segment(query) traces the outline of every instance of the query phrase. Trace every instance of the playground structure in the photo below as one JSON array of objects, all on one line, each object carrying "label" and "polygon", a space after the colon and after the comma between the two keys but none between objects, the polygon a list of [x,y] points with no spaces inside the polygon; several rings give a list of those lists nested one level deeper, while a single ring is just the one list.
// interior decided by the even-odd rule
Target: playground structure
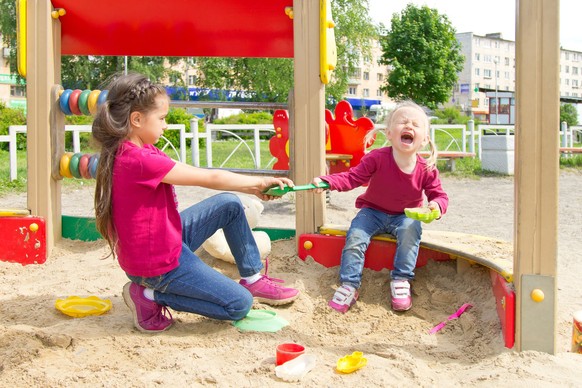
[{"label": "playground structure", "polygon": [[[325,109],[325,156],[328,163],[328,173],[333,173],[345,171],[357,165],[366,152],[366,146],[363,139],[369,131],[374,129],[374,124],[370,119],[363,117],[356,120],[353,116],[353,109],[348,101],[342,100],[336,105],[335,115],[329,110]],[[270,139],[269,148],[276,161],[273,167],[274,170],[289,170],[289,113],[284,110],[276,110],[273,119],[276,134]]]},{"label": "playground structure", "polygon": [[[28,112],[28,207],[33,214],[46,220],[47,254],[62,234],[60,195],[60,181],[53,176],[54,161],[63,155],[62,144],[57,135],[64,132],[64,115],[59,111],[60,55],[236,56],[293,57],[295,75],[293,97],[289,102],[289,146],[291,178],[297,182],[306,182],[325,172],[324,82],[335,64],[329,63],[330,51],[323,38],[333,25],[327,12],[329,1],[278,0],[247,2],[232,0],[202,0],[190,3],[180,2],[180,14],[176,15],[177,6],[172,1],[162,4],[149,0],[82,2],[67,0],[20,0],[17,8],[19,12],[19,71],[27,76]],[[517,0],[516,57],[516,92],[517,110],[515,198],[516,198],[513,279],[515,287],[515,343],[517,350],[538,350],[555,354],[556,288],[558,141],[553,127],[559,118],[559,0]],[[296,201],[296,231],[298,236],[317,233],[325,218],[324,196],[298,194]],[[194,23],[190,17],[195,12],[197,16]]]}]

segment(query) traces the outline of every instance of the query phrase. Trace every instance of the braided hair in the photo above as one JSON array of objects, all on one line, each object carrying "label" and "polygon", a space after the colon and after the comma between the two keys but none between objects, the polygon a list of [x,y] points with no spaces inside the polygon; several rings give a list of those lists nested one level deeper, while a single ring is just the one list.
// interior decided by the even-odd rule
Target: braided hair
[{"label": "braided hair", "polygon": [[113,167],[119,146],[130,135],[130,115],[134,112],[140,112],[145,114],[156,107],[156,98],[161,95],[168,95],[162,86],[151,83],[145,76],[137,73],[132,73],[125,75],[116,75],[107,87],[108,92],[106,101],[100,106],[92,126],[92,136],[100,148],[100,156],[96,175],[95,202],[96,228],[108,243],[113,256],[115,256],[115,246],[117,242],[117,234],[112,222],[112,195]]}]

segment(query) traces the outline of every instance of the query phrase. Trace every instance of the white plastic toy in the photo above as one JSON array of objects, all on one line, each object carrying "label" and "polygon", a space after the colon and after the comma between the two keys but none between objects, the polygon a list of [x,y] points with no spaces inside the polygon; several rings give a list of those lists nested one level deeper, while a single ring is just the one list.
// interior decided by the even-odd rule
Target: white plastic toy
[{"label": "white plastic toy", "polygon": [[[228,245],[222,229],[220,229],[202,244],[203,248],[212,256],[218,259],[231,263],[235,262],[232,254]],[[241,195],[240,198],[244,208],[246,217],[251,229],[256,227],[259,221],[260,215],[264,209],[263,204],[257,199]],[[271,241],[269,235],[263,231],[253,231],[253,235],[258,247],[262,261],[271,253]]]}]

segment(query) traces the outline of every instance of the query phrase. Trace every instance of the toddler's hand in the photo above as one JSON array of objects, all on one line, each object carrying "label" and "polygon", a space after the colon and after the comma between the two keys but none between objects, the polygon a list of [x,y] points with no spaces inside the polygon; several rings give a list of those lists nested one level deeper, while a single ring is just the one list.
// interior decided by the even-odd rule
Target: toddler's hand
[{"label": "toddler's hand", "polygon": [[[315,177],[312,181],[311,183],[317,186],[323,182],[319,177]],[[319,187],[314,189],[309,190],[309,191],[319,194],[325,191],[325,189]]]},{"label": "toddler's hand", "polygon": [[431,211],[438,210],[439,217],[435,219],[440,219],[442,214],[441,211],[440,207],[438,203],[434,201],[430,201],[427,206]]}]

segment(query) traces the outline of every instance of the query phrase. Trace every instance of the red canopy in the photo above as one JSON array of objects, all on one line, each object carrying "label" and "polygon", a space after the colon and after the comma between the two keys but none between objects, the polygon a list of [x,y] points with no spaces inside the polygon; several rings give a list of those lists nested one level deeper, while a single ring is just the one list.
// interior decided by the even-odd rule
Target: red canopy
[{"label": "red canopy", "polygon": [[61,55],[170,56],[262,57],[293,57],[293,20],[286,15],[285,8],[292,6],[293,0],[134,0],[52,0],[53,8],[64,8],[67,14],[60,17],[62,28]]}]

